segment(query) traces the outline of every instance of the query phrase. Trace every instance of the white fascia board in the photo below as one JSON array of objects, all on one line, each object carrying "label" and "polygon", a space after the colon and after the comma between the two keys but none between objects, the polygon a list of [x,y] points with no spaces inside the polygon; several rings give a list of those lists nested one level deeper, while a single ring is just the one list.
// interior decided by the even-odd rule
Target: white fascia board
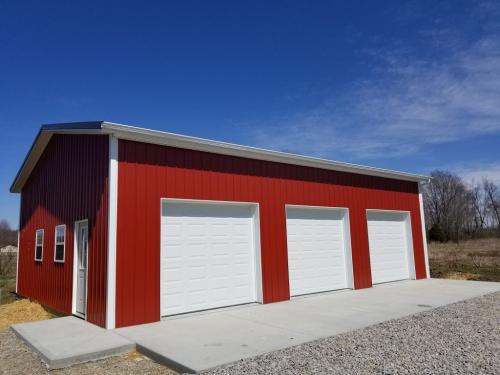
[{"label": "white fascia board", "polygon": [[116,252],[117,230],[117,212],[118,204],[117,200],[118,194],[118,140],[114,135],[109,135],[109,168],[108,172],[109,176],[108,195],[108,236],[107,269],[107,283],[106,306],[106,329],[115,329],[116,294]]},{"label": "white fascia board", "polygon": [[187,136],[171,133],[112,123],[108,122],[103,122],[102,127],[103,131],[112,133],[118,138],[140,142],[156,144],[226,155],[283,163],[359,174],[417,182],[428,181],[429,177],[425,176],[373,167],[328,160],[324,159],[293,154],[222,142]]}]

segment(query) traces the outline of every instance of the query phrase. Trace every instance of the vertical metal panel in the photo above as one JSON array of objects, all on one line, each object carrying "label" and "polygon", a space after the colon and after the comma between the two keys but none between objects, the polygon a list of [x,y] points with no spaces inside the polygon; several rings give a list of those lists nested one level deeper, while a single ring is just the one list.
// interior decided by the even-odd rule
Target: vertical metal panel
[{"label": "vertical metal panel", "polygon": [[417,279],[425,277],[425,265],[420,227],[420,215],[417,183],[254,160],[129,141],[119,140],[118,226],[117,243],[117,327],[157,321],[160,315],[160,266],[160,198],[179,198],[259,202],[260,208],[260,221],[263,297],[265,303],[289,299],[285,204],[349,207],[352,245],[353,269],[355,288],[371,287],[371,276],[366,215],[366,209],[409,210],[411,215]]},{"label": "vertical metal panel", "polygon": [[[36,300],[62,313],[72,314],[73,256],[74,240],[73,227],[76,220],[89,219],[89,234],[87,320],[101,326],[105,326],[108,193],[108,157],[109,145],[107,136],[85,135],[54,135],[22,190],[21,199],[19,267],[19,294]],[[66,224],[65,263],[54,263],[54,237],[55,225]],[[35,229],[44,229],[45,235],[42,262],[34,262],[34,251]]]}]

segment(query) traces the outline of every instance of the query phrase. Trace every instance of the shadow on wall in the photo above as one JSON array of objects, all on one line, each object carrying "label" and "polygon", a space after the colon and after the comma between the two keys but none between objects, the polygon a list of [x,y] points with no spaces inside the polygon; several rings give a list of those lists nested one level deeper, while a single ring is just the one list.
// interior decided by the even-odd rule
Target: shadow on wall
[{"label": "shadow on wall", "polygon": [[130,144],[135,146],[137,152],[120,152],[120,162],[139,163],[149,165],[166,166],[176,168],[185,168],[203,171],[210,171],[222,173],[296,180],[328,184],[412,193],[418,193],[418,186],[416,182],[396,180],[381,177],[364,175],[338,171],[325,170],[317,168],[299,166],[267,161],[256,160],[192,150],[173,148],[173,147],[148,144],[147,145],[132,141],[120,141],[120,149]]},{"label": "shadow on wall", "polygon": [[[32,298],[53,309],[68,314],[72,312],[73,262],[73,227],[76,220],[88,219],[89,225],[88,290],[87,320],[102,326],[105,320],[106,280],[106,264],[108,205],[108,163],[109,141],[107,136],[93,135],[54,135],[47,146],[36,167],[23,187],[21,201],[20,236],[19,282],[18,289],[21,295]],[[65,253],[64,263],[54,263],[54,248],[55,226],[66,224]],[[35,233],[37,229],[44,229],[43,248],[42,262],[34,262]]]}]

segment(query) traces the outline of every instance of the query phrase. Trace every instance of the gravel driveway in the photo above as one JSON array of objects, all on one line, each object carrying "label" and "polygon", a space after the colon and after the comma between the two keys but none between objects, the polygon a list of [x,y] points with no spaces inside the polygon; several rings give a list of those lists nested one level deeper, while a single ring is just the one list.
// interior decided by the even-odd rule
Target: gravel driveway
[{"label": "gravel driveway", "polygon": [[500,292],[442,307],[405,318],[390,321],[349,333],[323,339],[244,360],[203,372],[204,375],[215,374],[379,374],[500,374]]},{"label": "gravel driveway", "polygon": [[[408,317],[383,323],[360,330],[270,353],[203,372],[204,375],[213,374],[322,374],[330,373],[351,374],[500,374],[500,292],[450,305]],[[127,355],[80,365],[62,370],[54,370],[50,374],[172,374],[168,369],[140,355]],[[47,371],[34,354],[10,331],[0,332],[0,374],[47,374]]]}]

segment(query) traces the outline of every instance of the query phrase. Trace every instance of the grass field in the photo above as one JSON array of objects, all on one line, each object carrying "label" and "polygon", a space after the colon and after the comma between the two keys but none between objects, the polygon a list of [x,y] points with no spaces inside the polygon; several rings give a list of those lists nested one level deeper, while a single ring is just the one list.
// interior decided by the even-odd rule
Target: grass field
[{"label": "grass field", "polygon": [[11,292],[15,292],[16,278],[17,254],[13,253],[0,253],[0,305],[11,302],[15,300],[15,295]]},{"label": "grass field", "polygon": [[2,304],[9,303],[15,300],[16,298],[15,294],[12,293],[15,292],[16,283],[15,276],[13,277],[4,277],[0,276],[0,305]]},{"label": "grass field", "polygon": [[487,238],[485,239],[479,239],[463,241],[458,244],[452,242],[444,243],[433,242],[429,243],[429,258],[431,277],[438,278],[444,278],[468,280],[489,281],[495,281],[500,282],[500,238]]}]

